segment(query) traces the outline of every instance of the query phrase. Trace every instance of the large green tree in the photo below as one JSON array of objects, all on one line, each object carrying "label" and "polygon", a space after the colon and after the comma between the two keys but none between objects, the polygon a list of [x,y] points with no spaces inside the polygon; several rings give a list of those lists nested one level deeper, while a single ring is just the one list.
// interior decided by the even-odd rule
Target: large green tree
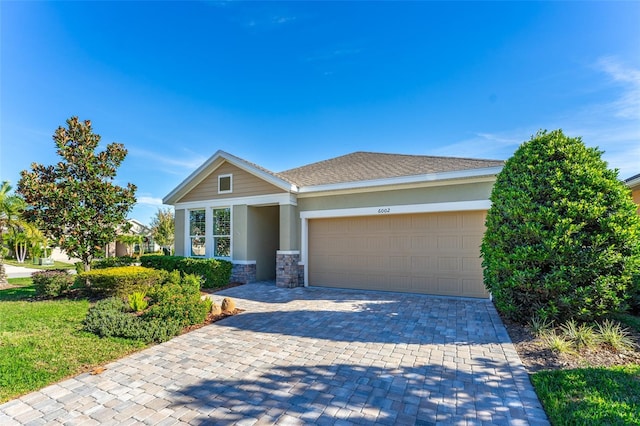
[{"label": "large green tree", "polygon": [[638,270],[640,258],[640,222],[628,188],[619,180],[617,171],[608,169],[606,162],[601,159],[602,152],[595,148],[587,148],[580,138],[566,137],[560,129],[550,132],[542,131],[520,146],[498,175],[491,196],[492,205],[486,218],[486,231],[481,248],[483,260],[485,285],[492,294],[497,308],[508,317],[524,322],[536,315],[550,319],[563,320],[569,318],[590,320],[624,308],[633,273]]},{"label": "large green tree", "polygon": [[53,138],[61,161],[54,165],[46,166],[33,163],[30,171],[22,170],[17,192],[22,195],[29,206],[25,213],[47,236],[70,255],[81,259],[85,270],[89,270],[91,261],[104,246],[115,239],[117,227],[125,223],[126,218],[136,201],[135,195],[136,187],[129,182],[125,188],[113,183],[118,169],[128,152],[121,143],[109,143],[104,151],[96,152],[101,139],[98,134],[94,134],[89,120],[79,121],[77,117],[72,117],[66,121],[68,128],[60,127],[54,133]]},{"label": "large green tree", "polygon": [[151,231],[155,242],[164,248],[167,248],[170,252],[174,244],[175,234],[175,229],[174,214],[171,208],[164,209],[159,208],[151,222]]}]

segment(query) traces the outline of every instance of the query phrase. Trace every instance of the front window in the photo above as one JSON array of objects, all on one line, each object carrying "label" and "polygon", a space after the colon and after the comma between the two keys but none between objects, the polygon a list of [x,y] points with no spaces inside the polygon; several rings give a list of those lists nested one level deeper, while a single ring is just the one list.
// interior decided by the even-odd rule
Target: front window
[{"label": "front window", "polygon": [[213,209],[213,229],[214,251],[214,257],[231,257],[231,221],[230,208],[223,208],[219,209]]},{"label": "front window", "polygon": [[203,208],[202,210],[192,210],[189,212],[190,230],[191,252],[191,256],[205,256],[206,238],[205,228],[206,218],[206,212]]}]

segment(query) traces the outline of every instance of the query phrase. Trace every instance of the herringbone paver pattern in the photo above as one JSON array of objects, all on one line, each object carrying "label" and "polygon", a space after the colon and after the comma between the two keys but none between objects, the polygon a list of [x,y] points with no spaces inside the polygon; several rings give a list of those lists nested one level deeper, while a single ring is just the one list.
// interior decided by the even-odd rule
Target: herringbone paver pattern
[{"label": "herringbone paver pattern", "polygon": [[229,289],[213,296],[218,301],[225,295],[230,295],[245,312],[106,365],[106,371],[98,375],[85,374],[53,385],[0,406],[0,425],[130,425],[135,424],[296,425],[307,424],[330,425],[375,424],[547,425],[548,421],[508,336],[491,303],[485,301],[432,297],[420,295],[311,288],[307,289],[278,289],[271,283],[257,283]]}]

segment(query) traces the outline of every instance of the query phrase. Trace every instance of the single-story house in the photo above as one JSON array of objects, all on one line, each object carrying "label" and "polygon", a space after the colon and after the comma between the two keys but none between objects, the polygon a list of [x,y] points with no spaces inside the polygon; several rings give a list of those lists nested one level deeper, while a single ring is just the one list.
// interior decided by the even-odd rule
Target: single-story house
[{"label": "single-story house", "polygon": [[279,287],[318,286],[395,291],[485,298],[489,296],[484,287],[479,249],[485,227],[484,223],[493,184],[505,162],[494,160],[357,152],[277,173],[223,151],[218,151],[166,196],[162,202],[175,206],[175,255],[228,259],[234,263],[232,280],[243,282],[274,279]]},{"label": "single-story house", "polygon": [[638,213],[640,216],[640,173],[625,180],[626,185],[631,189],[633,201],[638,205]]}]

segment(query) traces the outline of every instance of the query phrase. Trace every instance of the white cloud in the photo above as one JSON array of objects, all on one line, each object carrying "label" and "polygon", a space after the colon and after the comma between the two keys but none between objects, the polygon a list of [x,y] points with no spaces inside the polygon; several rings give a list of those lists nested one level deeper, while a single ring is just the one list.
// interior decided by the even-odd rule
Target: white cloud
[{"label": "white cloud", "polygon": [[[594,102],[560,114],[543,127],[549,130],[562,129],[567,136],[580,137],[588,147],[597,147],[604,152],[603,157],[610,167],[619,169],[619,177],[623,179],[640,172],[640,70],[625,65],[614,57],[603,57],[598,60],[593,68],[606,78],[608,85],[614,84],[622,90],[613,94],[609,92],[603,93],[608,99]],[[442,147],[432,152],[436,155],[450,155],[481,158],[508,159],[522,142],[529,140],[540,128],[533,125],[527,127],[489,132],[479,131],[471,137]]]},{"label": "white cloud", "polygon": [[141,197],[137,197],[137,204],[152,206],[161,206],[164,204],[163,203],[161,198],[146,196],[139,196]]},{"label": "white cloud", "polygon": [[640,70],[628,67],[614,57],[601,57],[596,64],[596,68],[608,75],[612,82],[616,83],[623,88],[623,92],[620,98],[614,101],[609,104],[616,116],[627,119],[640,120]]},{"label": "white cloud", "polygon": [[[134,147],[128,149],[130,154],[135,157],[142,158],[148,161],[153,161],[165,165],[174,166],[191,171],[195,169],[205,162],[207,158],[201,155],[190,152],[187,152],[188,157],[181,157],[178,155],[169,156],[163,155],[150,151]],[[163,168],[163,171],[172,172]]]}]

